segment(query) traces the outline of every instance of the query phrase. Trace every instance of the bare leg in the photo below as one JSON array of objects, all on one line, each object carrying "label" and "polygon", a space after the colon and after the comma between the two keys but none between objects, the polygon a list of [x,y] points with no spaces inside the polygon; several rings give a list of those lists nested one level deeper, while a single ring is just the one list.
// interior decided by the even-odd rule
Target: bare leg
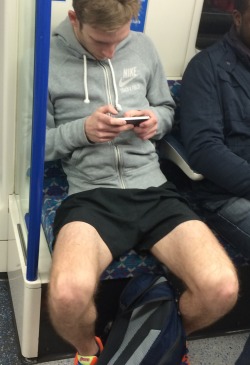
[{"label": "bare leg", "polygon": [[233,265],[224,250],[215,237],[205,224],[199,221],[189,221],[179,225],[152,248],[152,253],[174,273],[178,277],[185,283],[187,289],[180,298],[180,309],[187,334],[207,326],[211,324],[227,313],[236,304],[238,293],[238,281],[236,272]]},{"label": "bare leg", "polygon": [[56,330],[63,338],[74,346],[80,354],[93,355],[97,352],[98,348],[94,339],[95,323],[97,314],[94,302],[94,297],[101,273],[109,264],[112,260],[111,253],[95,229],[91,226],[82,222],[73,222],[64,226],[59,233],[53,255],[49,292],[49,306],[52,322]]}]

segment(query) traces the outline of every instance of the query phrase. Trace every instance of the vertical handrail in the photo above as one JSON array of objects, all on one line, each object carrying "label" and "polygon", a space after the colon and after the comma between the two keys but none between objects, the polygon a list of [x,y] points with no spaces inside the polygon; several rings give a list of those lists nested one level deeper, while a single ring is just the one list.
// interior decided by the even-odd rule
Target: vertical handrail
[{"label": "vertical handrail", "polygon": [[50,43],[51,11],[51,0],[36,0],[35,31],[34,81],[33,94],[33,109],[32,132],[31,157],[31,165],[30,188],[28,237],[27,256],[27,270],[26,277],[28,281],[35,281],[37,278],[40,236],[40,229],[42,208],[43,190],[44,160],[46,125],[47,102],[48,92],[49,59]]}]

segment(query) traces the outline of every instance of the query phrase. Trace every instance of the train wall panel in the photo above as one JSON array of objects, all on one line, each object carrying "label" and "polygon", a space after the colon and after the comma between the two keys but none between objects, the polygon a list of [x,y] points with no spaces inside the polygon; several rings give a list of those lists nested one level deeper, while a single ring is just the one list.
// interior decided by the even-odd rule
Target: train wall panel
[{"label": "train wall panel", "polygon": [[9,0],[7,1],[0,1],[0,47],[1,51],[0,56],[0,131],[1,129],[0,138],[0,241],[4,241],[1,247],[4,249],[8,231],[8,196],[14,192],[14,165],[15,143],[15,119],[16,97],[17,54],[17,39],[18,33],[17,29],[18,23],[17,13],[18,5],[17,0]]}]

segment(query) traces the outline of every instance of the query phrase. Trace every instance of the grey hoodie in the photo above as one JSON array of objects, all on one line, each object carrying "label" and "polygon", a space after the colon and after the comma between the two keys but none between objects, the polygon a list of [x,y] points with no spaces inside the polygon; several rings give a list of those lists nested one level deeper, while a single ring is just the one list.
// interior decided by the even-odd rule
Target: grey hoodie
[{"label": "grey hoodie", "polygon": [[51,42],[48,106],[46,147],[46,160],[52,160],[61,159],[69,184],[69,194],[100,187],[115,188],[144,188],[162,185],[166,180],[159,167],[158,158],[153,140],[143,141],[132,131],[123,132],[111,142],[103,143],[89,143],[84,131],[85,119],[101,106],[108,104],[112,104],[120,111],[118,116],[123,116],[125,111],[133,109],[151,109],[158,118],[158,129],[154,141],[158,140],[171,130],[175,105],[171,97],[163,69],[156,51],[148,37],[144,34],[131,31],[128,37],[117,46],[115,56],[110,60],[98,61],[82,47],[75,36],[70,22],[67,17],[58,27],[53,34]]}]

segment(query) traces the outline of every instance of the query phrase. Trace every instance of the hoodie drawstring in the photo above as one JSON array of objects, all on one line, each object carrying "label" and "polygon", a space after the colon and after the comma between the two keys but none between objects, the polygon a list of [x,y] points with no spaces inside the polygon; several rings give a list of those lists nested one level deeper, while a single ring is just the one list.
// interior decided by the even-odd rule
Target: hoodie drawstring
[{"label": "hoodie drawstring", "polygon": [[[118,112],[122,110],[122,108],[120,104],[119,104],[117,87],[116,83],[115,76],[112,64],[109,58],[108,61],[110,68],[112,79],[113,86],[114,90],[115,98],[115,107]],[[87,59],[86,55],[83,55],[83,59],[84,75],[84,88],[85,96],[84,103],[90,103],[90,101],[88,91],[87,71]]]},{"label": "hoodie drawstring", "polygon": [[115,76],[112,64],[109,58],[108,61],[110,68],[112,77],[113,85],[115,96],[115,107],[118,112],[122,110],[122,108],[120,104],[119,105],[118,94],[117,87],[116,83]]},{"label": "hoodie drawstring", "polygon": [[88,91],[87,74],[87,59],[86,55],[83,55],[84,67],[84,88],[85,96],[84,103],[90,103]]}]

